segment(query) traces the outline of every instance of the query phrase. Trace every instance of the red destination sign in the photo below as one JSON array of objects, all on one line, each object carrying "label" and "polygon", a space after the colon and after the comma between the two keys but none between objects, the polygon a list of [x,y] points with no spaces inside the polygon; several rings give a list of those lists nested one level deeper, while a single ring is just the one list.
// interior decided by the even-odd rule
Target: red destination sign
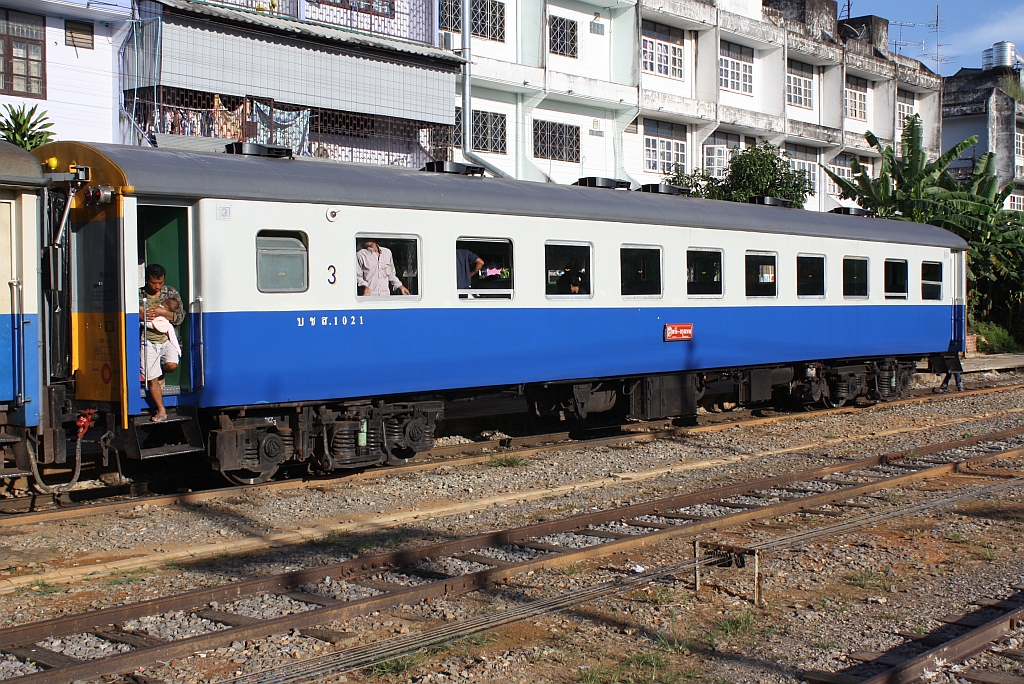
[{"label": "red destination sign", "polygon": [[666,324],[664,327],[664,341],[668,342],[673,341],[689,341],[693,339],[693,324],[689,323],[683,324]]}]

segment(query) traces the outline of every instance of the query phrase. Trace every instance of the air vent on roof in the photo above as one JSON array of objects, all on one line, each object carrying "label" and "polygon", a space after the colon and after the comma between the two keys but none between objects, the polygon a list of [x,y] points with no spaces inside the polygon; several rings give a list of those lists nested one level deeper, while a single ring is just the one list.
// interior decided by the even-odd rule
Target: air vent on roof
[{"label": "air vent on roof", "polygon": [[286,146],[274,145],[266,145],[254,143],[233,142],[225,145],[225,151],[229,154],[234,154],[250,156],[256,156],[276,158],[293,158],[293,153],[292,148]]},{"label": "air vent on roof", "polygon": [[862,208],[858,207],[839,207],[831,210],[831,213],[856,216],[868,216],[869,212]]},{"label": "air vent on roof", "polygon": [[756,196],[748,198],[748,203],[768,206],[791,207],[793,203],[791,200],[768,196]]},{"label": "air vent on roof", "polygon": [[584,187],[593,187],[611,189],[629,189],[632,184],[628,181],[598,177],[580,177],[573,185]]},{"label": "air vent on roof", "polygon": [[684,187],[670,184],[661,183],[659,184],[646,184],[640,187],[641,192],[671,195],[689,195],[692,189]]},{"label": "air vent on roof", "polygon": [[433,161],[426,164],[421,170],[438,173],[444,173],[462,175],[479,176],[483,176],[484,172],[484,167],[480,166],[470,165],[449,161]]}]

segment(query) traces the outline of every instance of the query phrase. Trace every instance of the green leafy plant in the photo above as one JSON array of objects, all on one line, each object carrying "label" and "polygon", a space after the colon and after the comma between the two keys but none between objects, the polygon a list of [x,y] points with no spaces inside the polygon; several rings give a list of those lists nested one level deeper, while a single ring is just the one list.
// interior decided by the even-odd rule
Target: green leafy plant
[{"label": "green leafy plant", "polygon": [[488,460],[487,465],[491,467],[520,467],[528,465],[530,463],[530,459],[521,456],[511,455],[505,455],[503,456],[493,456]]},{"label": "green leafy plant", "polygon": [[30,151],[53,140],[53,134],[49,129],[54,125],[49,120],[45,111],[37,113],[38,104],[28,109],[25,104],[17,108],[10,104],[4,104],[5,111],[0,117],[0,135],[6,141],[24,149]]},{"label": "green leafy plant", "polygon": [[1013,353],[1020,352],[1022,348],[1008,331],[994,322],[986,321],[978,321],[975,326],[975,332],[979,335],[978,344],[978,350],[987,353]]},{"label": "green leafy plant", "polygon": [[712,199],[745,202],[752,197],[769,196],[791,201],[794,208],[802,208],[811,190],[810,180],[806,172],[793,169],[784,153],[766,141],[735,154],[730,160],[728,174],[722,178],[715,177],[703,170],[687,174],[679,167],[663,180],[667,183],[689,188],[692,196]]}]

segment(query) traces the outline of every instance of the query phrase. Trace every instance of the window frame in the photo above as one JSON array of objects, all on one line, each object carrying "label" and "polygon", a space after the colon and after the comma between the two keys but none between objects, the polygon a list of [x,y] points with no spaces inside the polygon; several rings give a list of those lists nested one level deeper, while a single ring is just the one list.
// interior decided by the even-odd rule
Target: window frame
[{"label": "window frame", "polygon": [[[23,11],[0,7],[0,27],[6,27],[0,33],[0,95],[43,100],[47,100],[47,59],[46,16]],[[40,93],[35,92],[14,90],[14,65],[13,44],[15,40],[40,47],[40,77]],[[32,38],[14,35],[10,29],[12,24],[10,16],[12,12],[16,14],[29,16],[42,20],[41,33],[41,38]],[[26,59],[26,64],[36,61]]]},{"label": "window frame", "polygon": [[[722,299],[726,296],[725,277],[726,269],[725,248],[686,246],[686,255],[685,268],[687,288],[686,297],[692,299]],[[701,293],[695,294],[689,292],[689,252],[707,252],[719,254],[720,272],[720,292],[716,294],[705,294]]]},{"label": "window frame", "polygon": [[[649,20],[643,20],[641,27],[641,67],[642,71],[652,75],[685,82],[685,30]],[[679,32],[679,41],[672,40],[675,32]],[[661,36],[667,36],[667,40]]]},{"label": "window frame", "polygon": [[[310,276],[309,257],[310,249],[308,233],[304,231],[263,228],[255,232],[256,268],[256,289],[261,294],[295,294],[308,292],[310,287]],[[285,250],[273,250],[260,248],[259,241],[261,237],[272,238],[287,238],[296,239],[303,244],[304,266],[303,278],[304,284],[303,289],[271,290],[262,289],[260,281],[260,270],[261,254],[266,251],[287,251]],[[296,253],[292,251],[288,253]]]},{"label": "window frame", "polygon": [[[546,159],[566,163],[579,164],[582,156],[581,127],[573,124],[533,118],[533,134],[531,154],[532,158],[537,159]],[[538,153],[537,136],[538,138],[538,126],[542,127],[564,127],[567,131],[570,129],[575,129],[575,138],[576,146],[574,150],[568,147],[563,148],[570,151],[574,151],[573,155],[568,155],[572,158],[562,158],[555,156],[545,156]],[[554,129],[548,134],[549,135],[554,135]],[[555,149],[553,144],[550,148]],[[540,134],[544,135],[543,130]]]},{"label": "window frame", "polygon": [[[580,50],[579,28],[576,20],[558,15],[550,14],[548,24],[548,53],[572,59],[578,59]],[[564,35],[564,46],[561,50],[555,48],[560,46],[556,44],[556,22],[560,22],[564,25],[560,32]]]},{"label": "window frame", "polygon": [[[660,121],[655,119],[644,117],[644,172],[662,175],[670,175],[679,170],[686,174],[687,164],[687,145],[688,129],[686,125]],[[681,138],[675,137],[675,127],[682,128]],[[648,122],[657,129],[653,132],[648,132]],[[663,135],[662,125],[668,126],[667,131],[668,135]],[[666,162],[664,158],[666,154],[672,159]],[[653,162],[655,168],[650,168]],[[649,140],[654,145],[649,145]],[[681,161],[675,160],[681,157]]]},{"label": "window frame", "polygon": [[[794,59],[788,59],[787,66],[786,101],[788,105],[807,110],[814,110],[814,82],[815,70],[814,66]],[[798,65],[809,67],[811,71],[809,75],[802,68],[793,66]]]},{"label": "window frame", "polygon": [[[570,300],[593,299],[595,290],[594,257],[594,243],[587,241],[557,240],[547,240],[543,243],[545,248],[544,257],[545,291],[545,298],[551,300]],[[589,292],[585,294],[547,294],[547,247],[550,246],[585,247],[589,250],[589,262],[588,266],[590,271],[589,280]]]},{"label": "window frame", "polygon": [[[65,31],[65,46],[80,49],[95,50],[95,24],[92,22],[64,19]],[[79,45],[77,36],[84,34],[87,30],[88,34],[88,43]]]},{"label": "window frame", "polygon": [[[506,43],[506,8],[504,0],[473,0],[471,6],[471,34],[475,37],[494,42]],[[438,6],[439,14],[439,30],[454,33],[461,33],[462,25],[462,6],[460,0],[441,0]],[[502,6],[499,11],[498,5]]]},{"label": "window frame", "polygon": [[[843,269],[842,273],[843,281],[843,298],[851,300],[869,300],[871,295],[870,278],[870,258],[861,256],[851,255],[844,255],[843,260]],[[846,262],[849,261],[862,261],[865,265],[865,290],[866,294],[862,295],[848,295],[846,292]]]},{"label": "window frame", "polygon": [[[922,292],[921,297],[923,301],[943,301],[945,268],[943,261],[932,261],[922,260],[922,267],[921,280]],[[924,268],[928,265],[938,265],[940,272],[940,280],[936,281],[932,280],[925,280]],[[925,286],[938,286],[938,297],[928,297],[925,293]]]},{"label": "window frame", "polygon": [[[917,93],[901,88],[897,88],[896,107],[897,114],[896,129],[898,132],[905,128],[906,119],[917,113]],[[910,95],[910,102],[908,102],[905,94]]]},{"label": "window frame", "polygon": [[[823,300],[827,299],[828,293],[828,259],[826,254],[816,253],[803,253],[801,252],[796,254],[796,279],[795,279],[797,299],[812,299]],[[820,259],[822,263],[822,294],[806,295],[799,294],[800,279],[799,258],[811,258]]]},{"label": "window frame", "polygon": [[[622,243],[619,248],[620,258],[620,295],[624,300],[660,299],[664,298],[665,292],[664,250],[663,246],[658,245],[627,243]],[[658,282],[659,286],[659,294],[652,294],[629,295],[621,293],[625,283],[622,272],[622,249],[646,250],[658,252],[659,274]]]},{"label": "window frame", "polygon": [[[744,255],[744,290],[745,298],[750,299],[778,299],[779,295],[779,252],[756,250],[745,250]],[[750,285],[747,280],[747,259],[752,256],[761,257],[771,257],[773,260],[773,276],[774,294],[770,295],[753,295],[749,293],[748,289]]]},{"label": "window frame", "polygon": [[[507,116],[503,113],[478,110],[473,109],[473,150],[491,154],[508,155],[507,129]],[[462,108],[456,106],[455,126],[453,132],[453,143],[456,148],[462,148],[463,131]]]},{"label": "window frame", "polygon": [[[396,294],[382,295],[361,295],[357,294],[355,298],[357,302],[406,301],[421,301],[423,296],[423,277],[421,272],[422,260],[422,238],[418,234],[404,233],[389,233],[362,231],[356,232],[353,238],[358,246],[360,240],[371,238],[378,238],[390,240],[414,240],[416,245],[416,260],[418,275],[418,293],[407,295]],[[361,246],[352,251],[353,275],[357,274],[359,266],[356,255]]]},{"label": "window frame", "polygon": [[[744,95],[754,96],[754,64],[756,56],[754,48],[730,41],[722,40],[719,47],[719,88]],[[745,49],[750,51],[749,61],[743,50],[733,51],[732,46]]]},{"label": "window frame", "polygon": [[[847,74],[844,83],[844,117],[858,121],[867,121],[868,117],[868,110],[867,95],[872,88],[871,84],[872,82],[862,77]],[[859,82],[865,83],[862,90]],[[850,103],[854,102],[854,106],[851,110]],[[851,86],[851,80],[855,81]]]},{"label": "window frame", "polygon": [[[487,289],[459,289],[456,282],[456,292],[460,301],[481,301],[496,300],[511,301],[515,296],[515,253],[516,247],[514,239],[509,237],[493,237],[467,236],[463,235],[456,238],[455,249],[459,250],[459,242],[487,242],[492,243],[503,242],[509,244],[510,268],[510,279],[513,285],[509,290]],[[482,297],[473,295],[487,295]]]},{"label": "window frame", "polygon": [[[909,292],[910,288],[909,275],[909,262],[907,259],[891,258],[885,258],[883,268],[883,291],[884,299],[889,300],[909,300]],[[905,291],[901,292],[890,292],[887,275],[889,264],[902,264],[905,272]]]}]

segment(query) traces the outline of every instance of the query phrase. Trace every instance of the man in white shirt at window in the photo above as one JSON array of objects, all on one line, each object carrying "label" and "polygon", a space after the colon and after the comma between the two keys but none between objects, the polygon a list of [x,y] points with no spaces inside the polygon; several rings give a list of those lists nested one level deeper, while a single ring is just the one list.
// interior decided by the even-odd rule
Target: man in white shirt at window
[{"label": "man in white shirt at window", "polygon": [[357,260],[358,264],[357,283],[360,296],[389,296],[392,289],[398,290],[402,295],[410,295],[409,291],[397,277],[392,253],[390,249],[379,246],[373,239],[366,239],[363,244],[363,248],[357,251]]}]

